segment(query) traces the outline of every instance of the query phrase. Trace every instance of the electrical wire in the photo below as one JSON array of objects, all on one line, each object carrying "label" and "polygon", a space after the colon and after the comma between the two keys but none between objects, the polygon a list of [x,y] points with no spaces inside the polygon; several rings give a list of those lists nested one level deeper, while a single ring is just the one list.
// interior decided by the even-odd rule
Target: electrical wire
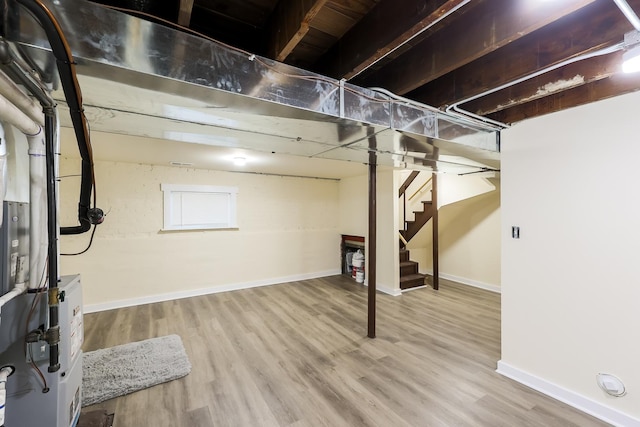
[{"label": "electrical wire", "polygon": [[34,361],[32,351],[30,346],[28,346],[29,352],[30,363],[31,367],[35,370],[38,375],[43,383],[43,387],[42,392],[46,394],[49,390],[48,385],[46,379],[41,370]]},{"label": "electrical wire", "polygon": [[[28,344],[26,338],[29,332],[29,324],[36,308],[37,307],[46,287],[46,275],[47,269],[43,268],[36,294],[35,294],[26,320],[25,329],[25,355],[28,353],[30,361],[30,366],[39,376],[43,384],[42,392],[45,393],[49,391],[48,384],[44,375],[33,359],[32,349]],[[44,264],[47,265],[48,257]]]},{"label": "electrical wire", "polygon": [[97,228],[97,224],[94,224],[93,227],[88,245],[85,249],[79,252],[75,253],[62,253],[59,255],[64,256],[74,256],[81,255],[85,253],[91,248],[94,236]]}]

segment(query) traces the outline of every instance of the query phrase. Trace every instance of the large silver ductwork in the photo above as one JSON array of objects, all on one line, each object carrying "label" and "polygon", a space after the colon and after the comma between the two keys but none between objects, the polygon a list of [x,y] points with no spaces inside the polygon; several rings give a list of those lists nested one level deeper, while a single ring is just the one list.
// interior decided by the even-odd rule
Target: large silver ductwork
[{"label": "large silver ductwork", "polygon": [[[397,167],[422,168],[462,173],[499,168],[499,131],[492,127],[425,106],[396,99],[386,94],[352,85],[244,52],[201,37],[149,22],[83,0],[58,0],[46,3],[59,21],[72,49],[84,96],[85,112],[93,130],[158,138],[194,143],[243,148],[261,151],[367,163],[370,149],[377,151],[379,164]],[[51,57],[45,35],[27,13],[20,13],[20,32],[15,41],[45,70],[51,68]],[[62,91],[56,87],[52,94],[61,107],[62,124],[69,127]]]}]

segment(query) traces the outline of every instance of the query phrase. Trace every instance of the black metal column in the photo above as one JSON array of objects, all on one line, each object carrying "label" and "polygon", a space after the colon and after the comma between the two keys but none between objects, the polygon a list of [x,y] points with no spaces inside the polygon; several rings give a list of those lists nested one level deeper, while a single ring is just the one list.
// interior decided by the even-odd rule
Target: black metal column
[{"label": "black metal column", "polygon": [[376,255],[377,249],[376,245],[377,237],[377,229],[376,190],[377,178],[376,174],[377,170],[377,155],[375,149],[376,143],[375,136],[371,135],[374,130],[370,129],[369,144],[370,152],[369,150],[368,198],[369,202],[368,213],[368,247],[367,252],[368,260],[368,331],[367,336],[374,339],[376,335]]}]

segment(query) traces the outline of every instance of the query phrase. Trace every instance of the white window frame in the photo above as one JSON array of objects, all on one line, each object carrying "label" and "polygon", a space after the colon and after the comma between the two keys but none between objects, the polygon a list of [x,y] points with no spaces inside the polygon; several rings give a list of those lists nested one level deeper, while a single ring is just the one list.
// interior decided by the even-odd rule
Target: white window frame
[{"label": "white window frame", "polygon": [[[164,194],[164,223],[162,231],[189,230],[230,229],[234,229],[238,228],[237,221],[237,201],[238,187],[233,187],[194,185],[161,184],[161,189]],[[183,213],[189,209],[196,209],[196,206],[190,206],[181,196],[185,194],[200,195],[221,195],[228,196],[222,202],[221,210],[226,213],[226,219],[223,221],[183,224]],[[180,219],[174,218],[174,212],[179,208],[180,214]],[[176,206],[176,195],[180,195],[179,199],[180,207]]]}]

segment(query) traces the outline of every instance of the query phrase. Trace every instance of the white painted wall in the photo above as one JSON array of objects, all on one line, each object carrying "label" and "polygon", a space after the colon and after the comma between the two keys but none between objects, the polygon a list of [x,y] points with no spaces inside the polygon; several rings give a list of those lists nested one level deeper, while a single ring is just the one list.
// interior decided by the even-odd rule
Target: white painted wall
[{"label": "white painted wall", "polygon": [[444,206],[482,194],[493,191],[497,188],[490,180],[480,175],[466,175],[460,176],[452,174],[440,174],[438,178],[438,207],[441,208]]},{"label": "white painted wall", "polygon": [[[445,205],[439,209],[439,251],[440,277],[498,292],[501,284],[500,258],[501,254],[500,191],[500,180],[487,181],[483,178],[470,176],[460,177],[440,174],[438,178],[439,184],[439,198],[445,199]],[[430,220],[408,244],[411,260],[419,262],[420,272],[424,274],[432,274],[432,224]]]},{"label": "white painted wall", "polygon": [[397,198],[397,192],[399,176],[399,171],[385,170],[377,173],[377,196],[376,200],[377,208],[377,269],[376,274],[377,286],[386,293],[395,294],[399,293],[399,244],[398,231],[395,226],[398,218]]},{"label": "white painted wall", "polygon": [[350,235],[365,236],[368,232],[368,175],[360,175],[353,177],[341,179],[339,185],[339,229],[341,234]]},{"label": "white painted wall", "polygon": [[[636,187],[640,182],[638,130],[638,112],[640,108],[640,93],[626,95],[526,121],[502,133],[502,352],[501,369],[524,381],[528,378],[544,391],[560,390],[567,401],[622,425],[640,425],[640,294],[638,262],[640,251],[640,193]],[[595,385],[598,372],[612,373],[624,381],[629,393],[619,399],[607,396]],[[511,238],[511,225],[519,226],[521,238],[517,240]]]},{"label": "white painted wall", "polygon": [[[85,304],[100,308],[221,290],[339,273],[339,212],[338,181],[272,176],[110,162],[96,162],[98,205],[108,213],[105,223],[99,226],[91,250],[84,255],[62,258],[61,274],[81,273],[83,277]],[[161,183],[230,186],[238,187],[238,230],[161,232],[163,217],[163,194],[160,189]],[[63,178],[61,189],[63,225],[75,225],[79,177]],[[62,236],[62,252],[74,252],[84,249],[89,239],[89,234],[78,236]],[[62,158],[61,175],[77,174],[79,170],[79,160]]]}]

